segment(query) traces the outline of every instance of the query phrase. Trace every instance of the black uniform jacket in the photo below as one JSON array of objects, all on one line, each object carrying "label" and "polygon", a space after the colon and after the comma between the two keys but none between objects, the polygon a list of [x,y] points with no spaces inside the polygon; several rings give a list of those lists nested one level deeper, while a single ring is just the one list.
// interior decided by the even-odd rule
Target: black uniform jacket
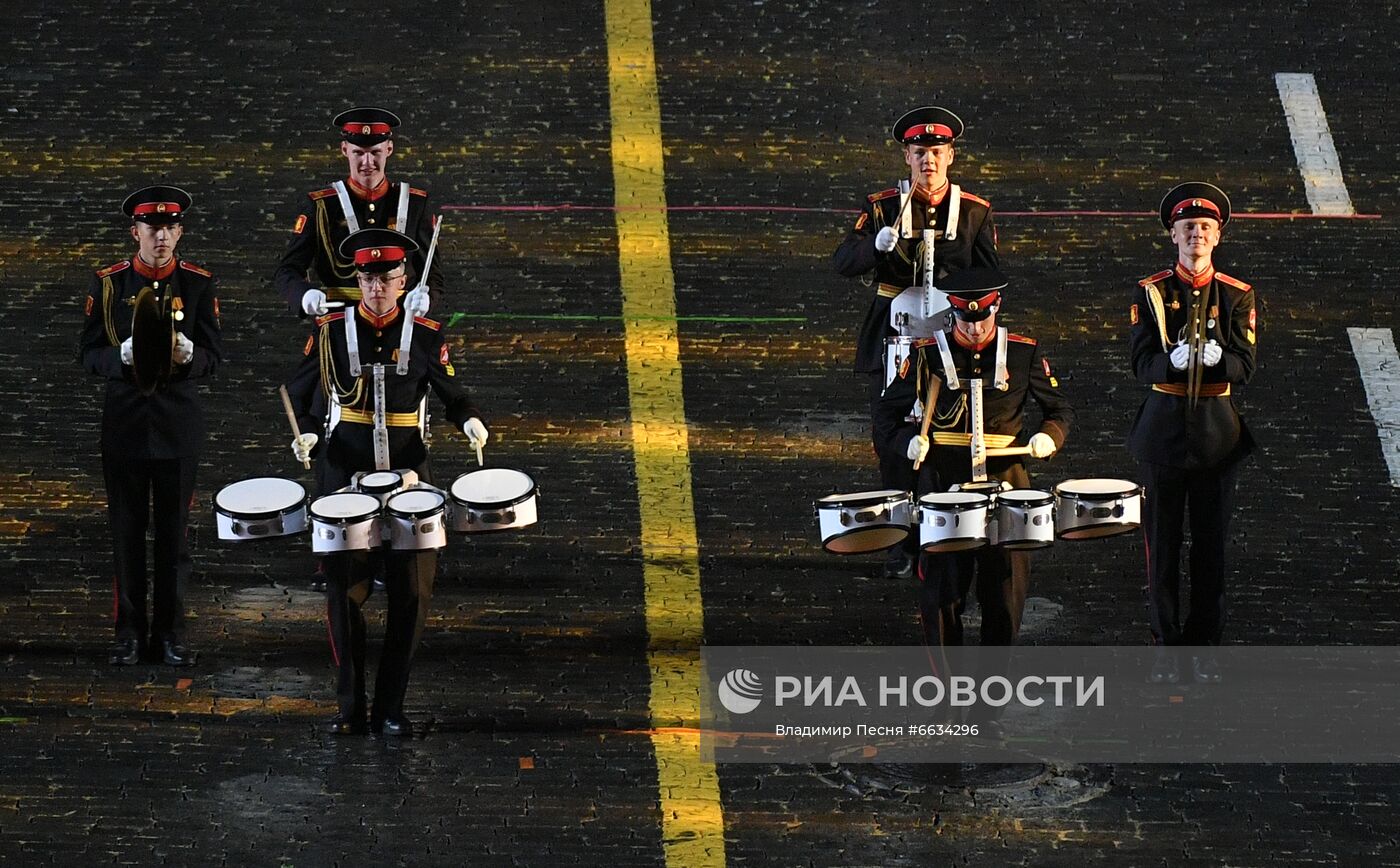
[{"label": "black uniform jacket", "polygon": [[[1257,318],[1255,296],[1250,285],[1213,270],[1195,280],[1178,268],[1144,278],[1136,288],[1130,314],[1130,355],[1134,373],[1140,383],[1154,387],[1142,404],[1128,435],[1128,448],[1137,460],[1186,469],[1216,466],[1242,458],[1254,449],[1254,440],[1235,407],[1229,387],[1250,382],[1256,367]],[[1208,300],[1207,340],[1214,338],[1224,351],[1219,364],[1203,369],[1204,394],[1220,393],[1200,398],[1193,412],[1185,395],[1187,372],[1173,369],[1168,354],[1184,334],[1195,292],[1201,292]]]},{"label": "black uniform jacket", "polygon": [[[935,466],[938,472],[937,491],[971,479],[970,400],[967,386],[955,391],[948,388],[939,349],[933,341],[921,342],[909,365],[890,383],[876,406],[875,440],[882,459],[907,461],[908,444],[919,432],[919,423],[908,420],[917,399],[926,400],[930,375],[942,381],[929,434],[932,444],[924,467]],[[983,381],[984,434],[1010,438],[1004,446],[1024,446],[1028,439],[1022,436],[1027,400],[1035,400],[1042,416],[1039,430],[1054,439],[1057,451],[1067,439],[1075,414],[1059,390],[1058,383],[1034,339],[1008,334],[1006,363],[1009,388],[1002,392],[993,387],[996,345],[994,340],[983,350],[972,350],[949,336],[949,349],[960,380],[979,378]],[[987,464],[989,478],[1005,478],[1012,469],[1023,467],[1021,457],[989,457]],[[921,491],[936,490],[921,484]]]},{"label": "black uniform jacket", "polygon": [[[339,257],[339,245],[349,234],[347,222],[339,199],[333,186],[310,192],[301,205],[294,223],[292,236],[273,277],[273,285],[295,313],[304,315],[300,301],[308,289],[321,288],[330,299],[358,300],[360,296],[353,262]],[[417,285],[432,238],[433,209],[428,205],[428,192],[411,186],[406,228],[396,225],[401,185],[387,180],[373,193],[350,180],[345,183],[360,228],[390,228],[410,236],[419,244],[420,250],[410,255],[409,289]],[[439,255],[434,255],[435,263],[427,281],[434,301],[441,301],[443,289]]]},{"label": "black uniform jacket", "polygon": [[[177,258],[168,274],[160,275],[136,258],[115,263],[92,274],[85,303],[85,322],[78,349],[82,365],[89,373],[107,378],[101,433],[102,453],[132,459],[169,459],[196,456],[204,437],[204,419],[196,388],[196,381],[213,373],[223,356],[215,278],[205,269]],[[133,383],[131,367],[121,364],[120,344],[130,337],[135,296],[148,286],[184,315],[173,326],[195,344],[192,362],[174,367],[169,384],[143,397]]]},{"label": "black uniform jacket", "polygon": [[[388,414],[415,414],[431,386],[446,407],[446,417],[459,432],[467,419],[480,415],[462,385],[457,381],[440,323],[424,317],[415,317],[408,372],[401,376],[395,373],[404,314],[401,307],[396,307],[387,320],[376,320],[356,307],[317,318],[317,328],[307,339],[304,358],[286,385],[302,432],[322,434],[316,452],[347,471],[375,470],[372,423],[345,421],[345,412],[374,415],[373,363],[385,365],[385,409]],[[391,467],[415,468],[426,460],[426,450],[418,426],[392,425],[388,426]],[[358,380],[351,376],[345,333],[345,317],[354,315],[362,370]],[[332,432],[328,444],[324,436],[329,410],[326,389],[339,390],[343,416]]]},{"label": "black uniform jacket", "polygon": [[956,236],[952,241],[944,239],[950,205],[949,186],[931,202],[916,190],[909,205],[914,237],[900,240],[895,250],[884,254],[875,249],[875,237],[886,225],[899,229],[900,194],[896,187],[868,195],[853,226],[832,257],[837,273],[850,277],[873,273],[874,291],[859,333],[854,369],[859,372],[880,371],[884,365],[885,338],[896,333],[889,323],[890,301],[908,287],[923,282],[923,230],[928,223],[931,206],[935,230],[935,281],[951,272],[973,266],[998,267],[997,236],[989,202],[965,191],[961,193]]}]

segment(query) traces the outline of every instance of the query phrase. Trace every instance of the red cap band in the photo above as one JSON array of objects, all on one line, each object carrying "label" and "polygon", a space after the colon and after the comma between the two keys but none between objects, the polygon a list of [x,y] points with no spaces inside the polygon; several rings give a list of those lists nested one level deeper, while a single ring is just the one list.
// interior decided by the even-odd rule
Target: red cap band
[{"label": "red cap band", "polygon": [[948,295],[948,301],[950,305],[960,310],[976,312],[999,302],[1000,290],[993,290],[975,299],[965,299],[955,295]]},{"label": "red cap band", "polygon": [[1220,210],[1215,203],[1207,199],[1195,198],[1183,200],[1174,208],[1171,217],[1173,222],[1187,211],[1193,209],[1208,211],[1219,221],[1221,214]]},{"label": "red cap band", "polygon": [[402,261],[405,257],[405,252],[403,248],[395,247],[380,247],[376,248],[365,248],[355,252],[354,261],[356,265],[364,265],[377,263]]},{"label": "red cap band", "polygon": [[354,135],[388,135],[392,129],[388,123],[346,123],[342,128],[344,133]]},{"label": "red cap band", "polygon": [[149,202],[135,206],[132,212],[133,216],[139,216],[149,214],[177,214],[181,212],[181,208],[179,204],[175,202]]},{"label": "red cap band", "polygon": [[945,137],[950,139],[954,138],[953,131],[949,126],[941,124],[920,124],[905,131],[902,138],[906,141],[919,136],[932,135]]}]

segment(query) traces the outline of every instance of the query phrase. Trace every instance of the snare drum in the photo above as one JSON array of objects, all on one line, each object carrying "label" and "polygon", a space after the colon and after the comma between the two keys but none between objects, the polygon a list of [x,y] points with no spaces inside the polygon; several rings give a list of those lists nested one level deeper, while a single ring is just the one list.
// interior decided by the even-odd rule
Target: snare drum
[{"label": "snare drum", "polygon": [[306,491],[298,482],[274,477],[258,477],[235,482],[221,489],[214,498],[218,538],[225,540],[245,540],[290,535],[307,529]]},{"label": "snare drum", "polygon": [[1055,524],[1057,535],[1065,539],[1087,539],[1105,537],[1130,532],[1140,526],[1141,487],[1127,480],[1101,478],[1069,479],[1056,486],[1054,492],[1056,501]]},{"label": "snare drum", "polygon": [[911,358],[914,352],[915,342],[921,339],[911,335],[886,336],[885,342],[886,346],[884,376],[885,385],[888,386],[898,374],[904,363]]},{"label": "snare drum", "polygon": [[340,492],[319,497],[311,503],[310,514],[313,526],[312,541],[313,552],[320,553],[366,551],[379,546],[382,541],[379,520],[381,506],[377,497],[359,492]]},{"label": "snare drum", "polygon": [[919,498],[920,543],[924,551],[945,553],[970,550],[985,546],[988,541],[988,524],[990,500],[985,494],[965,491],[952,491],[927,494]]},{"label": "snare drum", "polygon": [[877,490],[855,493],[830,495],[817,501],[816,510],[824,549],[835,554],[856,554],[881,550],[902,542],[909,536],[912,509],[910,492],[896,490]]},{"label": "snare drum", "polygon": [[452,528],[463,533],[480,533],[515,529],[534,524],[537,520],[537,489],[532,477],[522,472],[504,468],[486,468],[462,474],[452,484],[450,494],[453,504]]},{"label": "snare drum", "polygon": [[385,506],[384,520],[388,526],[391,549],[402,551],[440,549],[447,545],[447,536],[445,518],[445,496],[433,488],[417,488],[396,493],[389,497]]},{"label": "snare drum", "polygon": [[1055,538],[1054,515],[1054,497],[1048,492],[1026,489],[1000,492],[996,498],[996,517],[994,523],[993,544],[1014,550],[1036,549],[1051,545]]},{"label": "snare drum", "polygon": [[383,504],[393,494],[404,488],[404,482],[403,475],[396,471],[384,470],[358,474],[353,484],[353,488],[363,493],[373,495]]}]

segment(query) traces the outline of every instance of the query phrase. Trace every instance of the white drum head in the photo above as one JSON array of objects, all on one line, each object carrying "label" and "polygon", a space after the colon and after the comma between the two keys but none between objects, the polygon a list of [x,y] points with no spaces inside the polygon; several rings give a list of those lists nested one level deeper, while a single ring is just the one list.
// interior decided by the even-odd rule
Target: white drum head
[{"label": "white drum head", "polygon": [[1026,489],[1015,490],[1000,492],[997,496],[1000,501],[1009,502],[1013,505],[1021,507],[1049,503],[1053,500],[1052,496],[1049,492]]},{"label": "white drum head", "polygon": [[849,502],[858,502],[862,503],[906,496],[907,492],[900,490],[872,490],[869,491],[830,495],[819,499],[818,503],[843,504]]},{"label": "white drum head", "polygon": [[1139,486],[1131,481],[1106,478],[1084,478],[1082,479],[1070,479],[1056,486],[1056,493],[1062,493],[1072,495],[1081,495],[1093,498],[1107,498],[1119,495],[1128,495],[1138,492]]},{"label": "white drum head", "polygon": [[402,477],[399,473],[392,471],[377,471],[363,475],[358,482],[363,489],[377,489],[394,488],[402,484]]},{"label": "white drum head", "polygon": [[524,472],[503,468],[488,468],[467,473],[457,478],[450,489],[455,501],[475,506],[479,505],[508,504],[516,502],[530,494],[534,488],[534,481]]},{"label": "white drum head", "polygon": [[273,477],[260,477],[243,480],[226,486],[216,494],[215,505],[219,509],[231,514],[248,515],[279,512],[295,507],[306,498],[306,492],[303,486],[294,481]]},{"label": "white drum head", "polygon": [[444,497],[438,492],[426,489],[416,489],[398,493],[388,499],[387,506],[390,510],[409,515],[425,515],[442,509],[445,501]]},{"label": "white drum head", "polygon": [[337,493],[323,496],[313,501],[310,510],[313,516],[328,519],[342,519],[364,517],[371,515],[379,510],[380,504],[378,499],[369,495],[360,493]]},{"label": "white drum head", "polygon": [[968,507],[985,504],[989,501],[985,495],[968,492],[939,492],[924,495],[918,500],[922,504],[926,504],[936,508],[940,506]]}]

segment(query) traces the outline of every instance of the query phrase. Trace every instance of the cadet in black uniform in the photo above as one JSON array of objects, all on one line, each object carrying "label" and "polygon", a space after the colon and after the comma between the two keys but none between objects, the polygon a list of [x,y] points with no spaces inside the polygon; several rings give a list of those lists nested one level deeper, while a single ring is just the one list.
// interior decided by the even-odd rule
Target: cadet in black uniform
[{"label": "cadet in black uniform", "polygon": [[[875,290],[859,332],[854,371],[868,376],[868,395],[872,412],[884,386],[885,339],[897,333],[890,325],[890,302],[909,286],[922,285],[925,280],[923,230],[931,226],[935,231],[934,262],[936,285],[951,272],[974,266],[998,268],[997,238],[989,202],[961,189],[955,193],[947,172],[954,159],[954,142],[965,129],[960,117],[945,108],[930,106],[915,109],[898,118],[891,130],[892,139],[900,144],[911,187],[907,233],[902,229],[901,198],[897,187],[868,195],[851,230],[832,256],[837,273],[850,277],[860,276],[867,286],[874,284]],[[910,490],[913,480],[907,462],[897,466],[881,464],[882,485],[886,488]],[[892,551],[886,574],[901,577],[912,575],[912,549],[896,548]],[[955,207],[957,216],[953,228],[948,223]]]},{"label": "cadet in black uniform", "polygon": [[[1153,642],[1158,645],[1218,646],[1225,621],[1225,550],[1239,466],[1255,445],[1232,400],[1232,386],[1249,383],[1256,368],[1257,315],[1252,286],[1215,270],[1212,255],[1230,215],[1230,202],[1222,190],[1208,183],[1191,182],[1174,187],[1161,202],[1160,217],[1179,253],[1175,267],[1139,281],[1130,310],[1130,355],[1137,381],[1151,386],[1128,435],[1128,448],[1138,461],[1144,493],[1143,516],[1147,548],[1149,616]],[[1180,561],[1184,519],[1189,508],[1192,541],[1190,555],[1190,613],[1182,626],[1179,597]],[[1150,678],[1160,682],[1176,682],[1180,674],[1175,653],[1160,653]],[[1204,654],[1192,656],[1193,677],[1204,684],[1220,681],[1214,657]]]},{"label": "cadet in black uniform", "polygon": [[[427,453],[419,428],[419,406],[431,387],[445,405],[447,418],[477,447],[489,437],[465,389],[457,382],[439,322],[414,316],[410,359],[406,375],[397,375],[396,365],[406,314],[397,302],[406,284],[405,259],[417,249],[413,239],[387,229],[365,229],[348,236],[339,254],[355,264],[363,301],[340,312],[320,317],[305,349],[305,358],[286,386],[303,433],[292,445],[298,461],[318,454],[326,492],[348,485],[355,472],[394,468],[424,469]],[[388,550],[364,553],[338,553],[325,556],[328,585],[328,615],[333,657],[338,668],[337,695],[340,710],[327,727],[334,735],[365,732],[365,625],[361,607],[371,592],[375,560],[384,558],[388,601],[385,637],[369,724],[371,730],[386,735],[410,735],[413,726],[402,710],[410,669],[427,613],[436,566],[437,551],[399,552]],[[383,364],[388,447],[387,462],[376,462],[373,419],[375,412],[372,365]],[[347,338],[347,319],[354,327],[362,371],[353,376]],[[339,420],[323,446],[320,442],[331,403],[339,404]]]},{"label": "cadet in black uniform", "polygon": [[[153,185],[130,194],[121,210],[132,219],[131,233],[138,246],[136,255],[97,271],[91,279],[85,305],[86,320],[80,342],[80,360],[88,372],[106,379],[101,435],[101,450],[115,563],[114,603],[116,642],[109,658],[113,665],[133,665],[148,651],[172,667],[194,664],[196,655],[184,642],[183,592],[193,568],[185,534],[205,425],[195,383],[213,372],[223,356],[215,281],[210,272],[175,255],[192,198],[183,189]],[[137,294],[149,286],[169,315],[175,332],[168,380],[144,396],[133,378],[132,316]],[[145,533],[152,516],[154,529],[153,611],[148,623]]]},{"label": "cadet in black uniform", "polygon": [[[939,285],[949,296],[956,323],[947,342],[953,366],[959,380],[983,379],[984,436],[989,447],[1029,446],[1033,458],[1048,458],[1062,447],[1075,417],[1035,340],[1008,333],[1005,358],[1006,390],[994,387],[997,364],[997,317],[1007,279],[996,269],[974,268],[952,274]],[[928,456],[916,475],[915,497],[972,481],[969,391],[951,389],[938,345],[927,340],[893,381],[877,403],[876,440],[882,459],[899,460],[912,469],[912,461]],[[955,553],[924,553],[920,560],[920,615],[926,644],[962,645],[961,603],[974,586],[982,610],[981,645],[1011,645],[1017,638],[1029,581],[1029,554],[996,546]],[[987,478],[1008,481],[1013,488],[1030,488],[1030,479],[1021,456],[988,457]],[[926,399],[930,376],[941,380],[929,437],[920,436],[918,423],[908,420],[915,403]],[[1031,399],[1040,407],[1040,429],[1027,441],[1022,439],[1025,408]]]},{"label": "cadet in black uniform", "polygon": [[[356,229],[389,228],[413,237],[419,247],[409,262],[415,284],[419,282],[433,230],[434,213],[425,190],[402,183],[391,183],[386,176],[386,164],[394,149],[392,130],[401,124],[398,116],[382,108],[363,107],[342,112],[332,121],[342,138],[340,150],[349,163],[348,179],[310,193],[299,209],[288,246],[273,276],[274,287],[293,310],[307,316],[326,314],[326,300],[355,301],[360,297],[353,264],[337,252],[344,239]],[[441,268],[434,266],[426,281],[430,292],[410,292],[404,303],[415,316],[428,313],[431,299],[441,299],[443,290]]]}]

